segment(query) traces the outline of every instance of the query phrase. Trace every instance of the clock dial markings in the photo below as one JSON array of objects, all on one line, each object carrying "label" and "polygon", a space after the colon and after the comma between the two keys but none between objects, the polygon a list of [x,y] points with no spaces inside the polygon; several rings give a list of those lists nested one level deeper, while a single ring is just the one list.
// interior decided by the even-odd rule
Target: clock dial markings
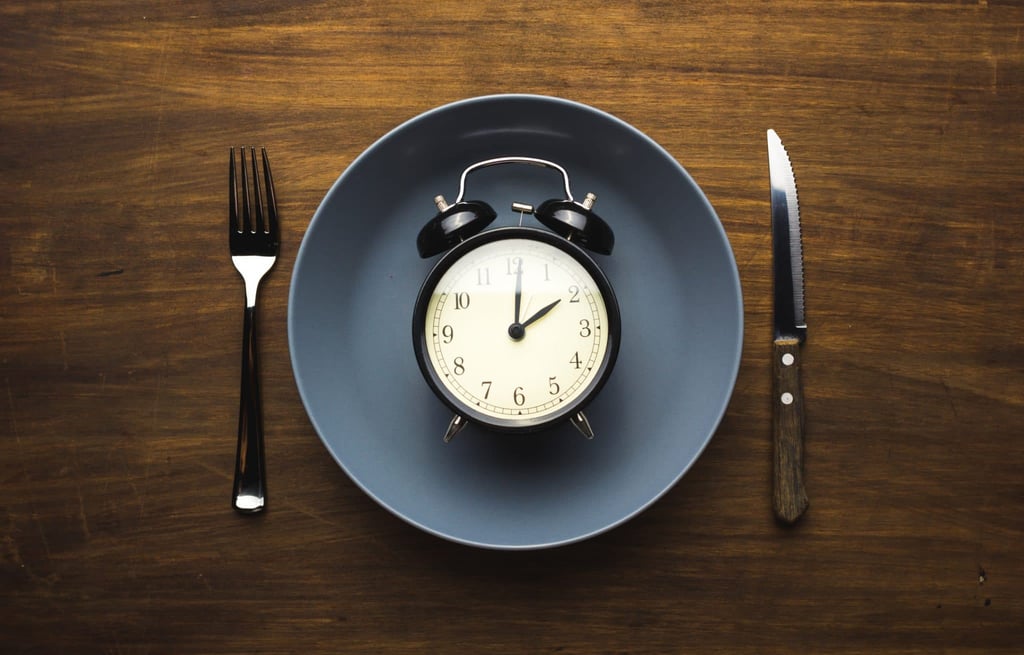
[{"label": "clock dial markings", "polygon": [[[483,245],[455,263],[442,277],[428,307],[428,355],[451,392],[489,416],[544,416],[585,390],[593,380],[593,372],[608,346],[599,327],[606,319],[606,310],[595,281],[576,260],[555,247],[527,239],[512,239]],[[509,339],[510,328],[501,322],[501,294],[512,292],[517,320],[524,309],[522,294],[529,288],[527,307],[536,299],[547,304],[520,324],[524,328],[544,318],[545,329],[532,339]],[[565,345],[569,339],[583,341],[571,360],[551,351]],[[502,264],[511,278],[504,286],[489,271]],[[469,373],[472,362],[483,362],[486,370]],[[552,380],[558,380],[557,391],[553,391]]]}]

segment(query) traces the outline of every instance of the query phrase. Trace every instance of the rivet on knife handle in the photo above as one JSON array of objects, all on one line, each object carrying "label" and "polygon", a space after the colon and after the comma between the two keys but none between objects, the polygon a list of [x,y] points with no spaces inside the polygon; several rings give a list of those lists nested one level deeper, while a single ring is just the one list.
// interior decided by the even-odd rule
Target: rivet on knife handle
[{"label": "rivet on knife handle", "polygon": [[804,486],[803,473],[803,435],[804,423],[803,396],[800,375],[800,349],[798,339],[781,338],[774,341],[773,352],[773,429],[774,467],[773,506],[776,516],[787,523],[795,522],[802,514],[809,504]]}]

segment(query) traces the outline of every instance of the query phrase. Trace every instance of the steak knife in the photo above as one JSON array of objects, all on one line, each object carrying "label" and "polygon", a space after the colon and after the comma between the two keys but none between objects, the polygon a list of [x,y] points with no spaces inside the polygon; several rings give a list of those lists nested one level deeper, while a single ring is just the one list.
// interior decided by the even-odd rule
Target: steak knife
[{"label": "steak knife", "polygon": [[809,504],[804,485],[803,472],[804,436],[804,401],[800,374],[801,364],[801,346],[806,337],[803,264],[799,209],[795,179],[788,153],[776,132],[770,128],[767,133],[771,196],[774,304],[773,368],[773,509],[778,519],[790,524],[799,519]]}]

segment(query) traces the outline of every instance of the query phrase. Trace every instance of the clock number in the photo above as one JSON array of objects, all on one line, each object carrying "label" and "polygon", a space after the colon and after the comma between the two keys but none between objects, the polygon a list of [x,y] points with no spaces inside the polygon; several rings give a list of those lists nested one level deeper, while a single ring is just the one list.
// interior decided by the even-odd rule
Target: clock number
[{"label": "clock number", "polygon": [[578,351],[574,353],[573,358],[570,358],[569,362],[574,365],[575,369],[580,369],[582,365],[580,357]]},{"label": "clock number", "polygon": [[549,383],[549,393],[554,396],[559,394],[560,390],[560,387],[556,381],[556,376],[548,377]]},{"label": "clock number", "polygon": [[467,292],[455,293],[455,309],[459,310],[468,308],[470,303],[470,297]]},{"label": "clock number", "polygon": [[581,319],[579,323],[580,327],[580,333],[579,333],[581,337],[587,337],[591,336],[592,332],[590,327],[590,323],[588,319]]},{"label": "clock number", "polygon": [[454,333],[453,327],[450,325],[444,325],[441,330],[441,334],[443,338],[443,343],[449,344],[453,341]]},{"label": "clock number", "polygon": [[488,286],[491,284],[490,277],[490,272],[489,268],[477,268],[477,286]]},{"label": "clock number", "polygon": [[523,259],[520,257],[511,257],[506,260],[507,275],[516,275],[522,272]]},{"label": "clock number", "polygon": [[465,373],[464,359],[461,357],[456,357],[453,361],[453,372],[457,375],[461,375]]},{"label": "clock number", "polygon": [[549,269],[549,264],[545,263],[544,266],[545,275],[544,277],[544,281],[549,282],[551,281]]},{"label": "clock number", "polygon": [[484,393],[483,397],[485,400],[488,399],[492,384],[492,381],[483,381],[481,384],[482,387],[484,387]]},{"label": "clock number", "polygon": [[571,285],[568,290],[571,295],[569,302],[572,303],[580,303],[580,296],[579,298],[580,290],[577,285]]},{"label": "clock number", "polygon": [[513,393],[513,401],[516,406],[520,406],[524,405],[526,400],[523,391],[523,387],[516,387]]}]

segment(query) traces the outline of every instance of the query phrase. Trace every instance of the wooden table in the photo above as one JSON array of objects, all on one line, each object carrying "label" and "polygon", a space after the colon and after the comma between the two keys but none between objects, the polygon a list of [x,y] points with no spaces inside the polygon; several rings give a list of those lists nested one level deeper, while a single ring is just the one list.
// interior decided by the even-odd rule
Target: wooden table
[{"label": "wooden table", "polygon": [[[0,632],[5,653],[453,652],[468,653],[992,653],[1024,650],[1024,183],[1024,7],[1015,2],[645,2],[617,3],[190,1],[175,3],[88,0],[72,3],[11,0],[0,5]],[[503,91],[556,95],[598,107],[635,125],[671,152],[708,194],[731,241],[743,285],[746,327],[741,369],[727,415],[699,462],[663,499],[624,526],[577,545],[537,552],[494,552],[449,543],[406,525],[365,496],[331,460],[305,414],[292,377],[286,336],[287,291],[298,245],[323,194],[360,152],[398,123],[448,101]],[[284,228],[281,257],[260,295],[270,509],[260,517],[238,517],[229,507],[237,414],[242,294],[224,236],[227,148],[253,141],[271,150]],[[810,331],[805,353],[808,513],[790,529],[772,519],[770,414],[771,266],[765,128],[779,130],[796,164],[803,215]]]}]

